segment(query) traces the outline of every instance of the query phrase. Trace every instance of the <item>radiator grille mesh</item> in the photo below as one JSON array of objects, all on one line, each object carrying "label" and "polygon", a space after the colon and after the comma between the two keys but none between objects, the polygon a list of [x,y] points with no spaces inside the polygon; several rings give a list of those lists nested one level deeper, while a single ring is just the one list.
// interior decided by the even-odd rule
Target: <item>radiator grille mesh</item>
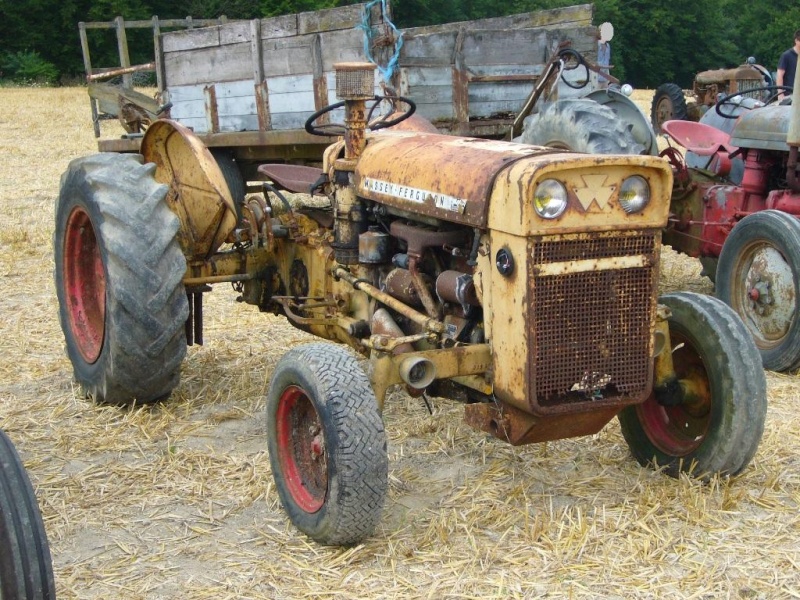
[{"label": "radiator grille mesh", "polygon": [[[651,324],[654,314],[655,267],[642,267],[547,276],[530,275],[529,289],[533,304],[530,337],[534,342],[531,357],[532,388],[535,392],[535,403],[541,407],[616,399],[623,401],[639,398],[650,388],[651,362],[649,355]],[[578,259],[582,260],[644,254],[656,265],[657,234],[648,232],[642,235],[544,241],[535,244],[532,256],[538,264]]]}]

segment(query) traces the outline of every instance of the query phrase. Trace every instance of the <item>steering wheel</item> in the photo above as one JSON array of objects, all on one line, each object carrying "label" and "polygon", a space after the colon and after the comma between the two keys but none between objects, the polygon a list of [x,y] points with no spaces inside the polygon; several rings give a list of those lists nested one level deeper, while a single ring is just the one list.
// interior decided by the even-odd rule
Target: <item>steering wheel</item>
[{"label": "steering wheel", "polygon": [[[391,127],[411,117],[416,112],[416,104],[410,99],[399,96],[383,96],[377,95],[372,99],[374,103],[369,110],[367,118],[368,123],[367,128],[372,131]],[[345,106],[346,101],[341,101],[334,104],[329,105],[312,114],[305,122],[305,131],[313,135],[332,137],[338,137],[345,134],[346,130],[344,125],[335,123],[318,125],[314,123],[322,116]],[[392,119],[383,118],[374,122],[370,122],[375,109],[384,101],[394,102],[399,100],[406,104],[408,108]]]},{"label": "steering wheel", "polygon": [[[589,69],[583,56],[575,50],[570,48],[565,48],[559,51],[558,55],[563,65],[561,76],[562,81],[569,87],[576,89],[583,89],[589,82]],[[567,80],[564,76],[563,72],[577,69],[582,66],[585,70],[585,81],[576,85]]]},{"label": "steering wheel", "polygon": [[729,94],[718,100],[715,106],[715,110],[718,115],[727,119],[735,119],[740,115],[734,114],[730,111],[727,113],[721,111],[721,106],[728,104],[735,106],[730,100],[738,96],[755,92],[764,91],[772,93],[763,104],[767,105],[772,103],[777,100],[781,92],[786,92],[791,93],[794,89],[789,86],[768,85],[749,89],[742,92],[737,92]]}]

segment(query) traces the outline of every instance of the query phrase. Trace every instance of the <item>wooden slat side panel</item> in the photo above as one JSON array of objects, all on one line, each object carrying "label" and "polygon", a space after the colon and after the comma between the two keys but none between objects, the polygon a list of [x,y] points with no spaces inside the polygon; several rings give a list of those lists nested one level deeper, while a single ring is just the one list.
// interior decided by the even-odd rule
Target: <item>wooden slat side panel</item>
[{"label": "wooden slat side panel", "polygon": [[299,35],[313,33],[328,32],[338,30],[351,29],[362,23],[364,11],[364,4],[358,4],[338,8],[326,9],[311,12],[299,13],[297,16],[297,30]]},{"label": "wooden slat side panel", "polygon": [[364,50],[364,32],[358,29],[350,29],[342,31],[326,32],[320,34],[321,47],[322,53],[322,66],[325,71],[332,71],[334,64],[341,62],[362,62],[367,60]]},{"label": "wooden slat side panel", "polygon": [[297,27],[297,14],[286,15],[268,18],[261,20],[261,40],[285,37],[296,36],[298,32]]},{"label": "wooden slat side panel", "polygon": [[220,46],[220,26],[206,28],[169,32],[163,33],[162,38],[163,51],[166,53],[185,51],[190,51],[204,48]]},{"label": "wooden slat side panel", "polygon": [[177,52],[165,53],[164,59],[167,76],[166,84],[170,89],[176,86],[204,83],[230,82],[247,78],[252,82],[252,70],[251,49],[249,41],[244,43],[198,49],[190,52]]},{"label": "wooden slat side panel", "polygon": [[306,35],[264,40],[262,44],[262,55],[264,63],[264,75],[271,82],[272,77],[280,77],[313,73],[312,49],[313,35]]},{"label": "wooden slat side panel", "polygon": [[528,28],[542,28],[547,29],[569,27],[582,27],[591,25],[593,18],[593,4],[584,4],[561,8],[525,13],[503,17],[498,17],[465,22],[458,22],[439,25],[411,28],[404,30],[406,41],[418,35],[448,32],[464,27],[472,31],[479,29],[495,29],[502,30]]}]

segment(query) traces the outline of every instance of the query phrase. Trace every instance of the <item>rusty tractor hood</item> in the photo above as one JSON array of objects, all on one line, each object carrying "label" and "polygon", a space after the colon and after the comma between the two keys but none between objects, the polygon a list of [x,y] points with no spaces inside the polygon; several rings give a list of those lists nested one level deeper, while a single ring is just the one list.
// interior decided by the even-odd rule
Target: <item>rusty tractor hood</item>
[{"label": "rusty tractor hood", "polygon": [[788,152],[789,148],[786,142],[792,107],[785,105],[759,107],[746,112],[741,116],[732,130],[730,143],[737,147]]},{"label": "rusty tractor hood", "polygon": [[[590,155],[530,145],[421,133],[386,132],[368,138],[367,146],[358,162],[355,173],[357,192],[361,197],[411,213],[480,228],[490,227],[495,230],[523,236],[586,231],[601,231],[640,228],[660,228],[666,225],[672,178],[669,165],[658,157],[638,155]],[[567,188],[569,208],[558,219],[548,220],[536,216],[531,202],[536,184],[545,177],[555,178]],[[638,175],[649,181],[654,199],[640,214],[626,215],[617,201],[622,180],[631,175]]]},{"label": "rusty tractor hood", "polygon": [[389,206],[451,222],[477,227],[486,226],[488,201],[496,176],[506,167],[524,158],[564,152],[536,146],[427,133],[386,131],[370,137],[355,172],[357,189],[360,196]]}]

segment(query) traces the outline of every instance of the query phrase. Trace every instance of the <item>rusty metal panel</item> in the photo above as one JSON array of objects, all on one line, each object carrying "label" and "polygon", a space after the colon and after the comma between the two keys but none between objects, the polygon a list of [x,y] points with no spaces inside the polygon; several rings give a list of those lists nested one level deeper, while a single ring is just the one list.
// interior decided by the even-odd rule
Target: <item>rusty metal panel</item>
[{"label": "rusty metal panel", "polygon": [[[529,398],[534,414],[572,412],[610,405],[617,406],[640,402],[648,396],[652,383],[652,340],[654,331],[660,240],[660,232],[653,230],[612,235],[591,235],[531,240],[529,253],[533,266],[528,273],[528,298],[536,310],[531,312],[527,328],[530,341]],[[547,270],[537,271],[537,266],[570,263],[575,256],[599,262],[596,270],[575,270],[549,276]],[[647,266],[637,266],[633,262],[625,268],[599,269],[609,258],[645,257]]]},{"label": "rusty metal panel", "polygon": [[485,227],[488,198],[492,184],[497,173],[519,159],[550,151],[539,147],[441,135],[386,131],[369,135],[367,145],[360,159],[355,173],[357,189],[360,196],[397,208],[457,223]]}]

